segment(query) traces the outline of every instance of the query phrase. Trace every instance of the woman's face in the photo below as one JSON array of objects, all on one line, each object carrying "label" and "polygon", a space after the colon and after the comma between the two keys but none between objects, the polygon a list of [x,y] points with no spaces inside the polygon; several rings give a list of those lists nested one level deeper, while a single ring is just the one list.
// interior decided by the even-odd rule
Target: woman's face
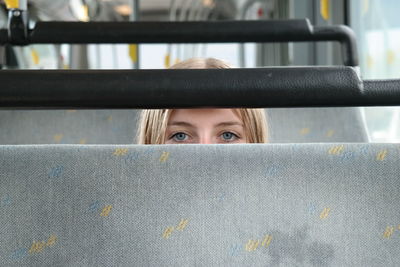
[{"label": "woman's face", "polygon": [[244,126],[242,121],[232,109],[176,109],[172,111],[167,127],[165,139],[165,144],[191,144],[195,143],[204,144],[215,144],[238,143],[246,143],[247,138],[244,130]]}]

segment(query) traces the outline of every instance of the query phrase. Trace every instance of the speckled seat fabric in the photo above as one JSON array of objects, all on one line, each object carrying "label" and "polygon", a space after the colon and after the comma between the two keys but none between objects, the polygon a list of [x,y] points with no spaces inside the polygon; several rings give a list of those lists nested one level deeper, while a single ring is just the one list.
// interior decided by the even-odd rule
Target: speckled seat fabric
[{"label": "speckled seat fabric", "polygon": [[[20,110],[6,111],[2,110],[0,114],[0,144],[131,144],[136,142],[137,122],[140,110],[42,110],[34,111]],[[339,142],[368,142],[365,126],[360,114],[360,108],[309,108],[287,109],[278,108],[267,110],[270,135],[269,142],[278,143]]]},{"label": "speckled seat fabric", "polygon": [[325,143],[336,142],[368,142],[368,136],[364,120],[362,118],[360,108],[349,107],[345,108],[286,108],[268,109],[267,113],[269,121],[270,135],[270,141],[276,143],[313,143],[321,142]]},{"label": "speckled seat fabric", "polygon": [[139,112],[136,110],[32,110],[4,110],[0,112],[0,144],[130,144],[134,143],[137,130],[137,121]]},{"label": "speckled seat fabric", "polygon": [[400,266],[400,215],[399,211],[400,193],[399,144],[365,144],[331,143],[327,144],[251,144],[229,145],[166,145],[152,146],[130,145],[123,146],[107,145],[34,145],[0,146],[0,260],[2,266]]}]

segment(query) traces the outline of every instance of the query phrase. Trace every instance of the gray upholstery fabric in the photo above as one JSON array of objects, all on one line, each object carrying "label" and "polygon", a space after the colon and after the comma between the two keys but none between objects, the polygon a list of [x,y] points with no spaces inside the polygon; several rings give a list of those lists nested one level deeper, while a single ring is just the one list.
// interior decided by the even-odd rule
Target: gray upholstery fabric
[{"label": "gray upholstery fabric", "polygon": [[360,108],[297,108],[287,109],[279,108],[277,109],[268,109],[267,113],[269,120],[270,136],[271,142],[278,143],[296,143],[319,142],[368,142],[366,127],[361,115]]},{"label": "gray upholstery fabric", "polygon": [[[137,120],[139,111],[131,110],[64,110],[56,111],[0,111],[0,144],[78,144],[82,143],[89,144],[126,144],[133,143],[137,129]],[[267,113],[269,118],[268,122],[270,130],[270,142],[278,143],[295,142],[367,142],[365,127],[358,108],[311,108],[309,109],[269,109]]]},{"label": "gray upholstery fabric", "polygon": [[0,111],[0,144],[131,144],[134,142],[137,126],[138,111],[134,110],[39,110],[35,111],[27,110]]},{"label": "gray upholstery fabric", "polygon": [[399,163],[400,152],[398,144],[245,144],[237,145],[88,146],[68,145],[0,146],[0,258],[2,266],[400,266],[400,215],[399,211],[400,193]]}]

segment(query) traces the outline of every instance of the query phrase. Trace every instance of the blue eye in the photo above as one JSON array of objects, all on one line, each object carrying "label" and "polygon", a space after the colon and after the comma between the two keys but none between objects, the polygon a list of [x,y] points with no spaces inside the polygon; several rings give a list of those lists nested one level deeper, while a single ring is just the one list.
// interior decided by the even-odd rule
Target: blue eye
[{"label": "blue eye", "polygon": [[176,141],[185,141],[187,138],[187,134],[180,132],[175,134],[171,137]]},{"label": "blue eye", "polygon": [[224,139],[226,141],[232,141],[236,139],[237,137],[236,135],[230,132],[224,132],[222,135],[222,139]]}]

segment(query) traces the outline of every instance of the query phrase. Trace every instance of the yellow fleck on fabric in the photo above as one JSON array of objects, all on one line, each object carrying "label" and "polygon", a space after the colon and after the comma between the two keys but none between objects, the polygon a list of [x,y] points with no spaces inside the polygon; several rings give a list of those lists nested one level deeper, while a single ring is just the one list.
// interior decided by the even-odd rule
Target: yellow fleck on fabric
[{"label": "yellow fleck on fabric", "polygon": [[250,239],[247,243],[245,247],[245,250],[251,252],[249,251],[253,251],[256,250],[259,245],[260,241],[258,240],[254,240]]},{"label": "yellow fleck on fabric", "polygon": [[174,230],[174,227],[167,227],[163,234],[163,238],[166,239],[168,239]]},{"label": "yellow fleck on fabric", "polygon": [[321,212],[320,217],[320,219],[326,219],[328,217],[330,210],[330,208],[323,208],[325,209]]},{"label": "yellow fleck on fabric", "polygon": [[394,231],[394,227],[388,226],[385,230],[383,236],[385,238],[390,238]]},{"label": "yellow fleck on fabric", "polygon": [[334,130],[329,130],[326,135],[328,137],[332,137],[334,134]]},{"label": "yellow fleck on fabric", "polygon": [[178,230],[182,230],[181,231],[185,228],[188,223],[188,222],[187,218],[185,221],[183,218],[179,224],[176,229]]},{"label": "yellow fleck on fabric", "polygon": [[122,156],[127,154],[128,153],[128,149],[126,148],[116,148],[114,152],[113,151],[113,155],[118,156]]},{"label": "yellow fleck on fabric", "polygon": [[111,211],[112,207],[112,205],[108,205],[104,207],[100,215],[100,216],[107,217]]},{"label": "yellow fleck on fabric", "polygon": [[57,134],[53,136],[54,141],[58,143],[61,141],[64,135],[62,134]]},{"label": "yellow fleck on fabric", "polygon": [[302,135],[305,135],[310,133],[310,128],[303,128],[300,130],[300,134]]},{"label": "yellow fleck on fabric", "polygon": [[29,254],[37,253],[41,252],[44,248],[46,244],[46,243],[42,241],[37,241],[39,242],[34,241],[29,251],[28,250]]},{"label": "yellow fleck on fabric", "polygon": [[56,242],[57,240],[57,236],[53,234],[49,237],[49,238],[47,242],[41,241],[34,241],[30,248],[28,252],[29,254],[38,253],[42,252],[43,251],[45,247],[49,247],[53,246]]},{"label": "yellow fleck on fabric", "polygon": [[344,149],[344,145],[337,145],[339,146],[334,146],[329,149],[328,153],[332,155],[337,155],[341,154],[341,151],[342,153]]},{"label": "yellow fleck on fabric", "polygon": [[49,247],[53,246],[56,242],[57,241],[57,237],[55,235],[51,235],[48,240],[46,245]]},{"label": "yellow fleck on fabric", "polygon": [[164,162],[167,161],[167,160],[169,156],[169,152],[163,152],[161,156],[160,157],[160,162]]},{"label": "yellow fleck on fabric", "polygon": [[387,152],[387,150],[382,150],[377,154],[376,159],[378,161],[382,161],[386,158]]},{"label": "yellow fleck on fabric", "polygon": [[262,246],[268,247],[272,240],[272,236],[270,235],[266,235],[262,243]]}]

